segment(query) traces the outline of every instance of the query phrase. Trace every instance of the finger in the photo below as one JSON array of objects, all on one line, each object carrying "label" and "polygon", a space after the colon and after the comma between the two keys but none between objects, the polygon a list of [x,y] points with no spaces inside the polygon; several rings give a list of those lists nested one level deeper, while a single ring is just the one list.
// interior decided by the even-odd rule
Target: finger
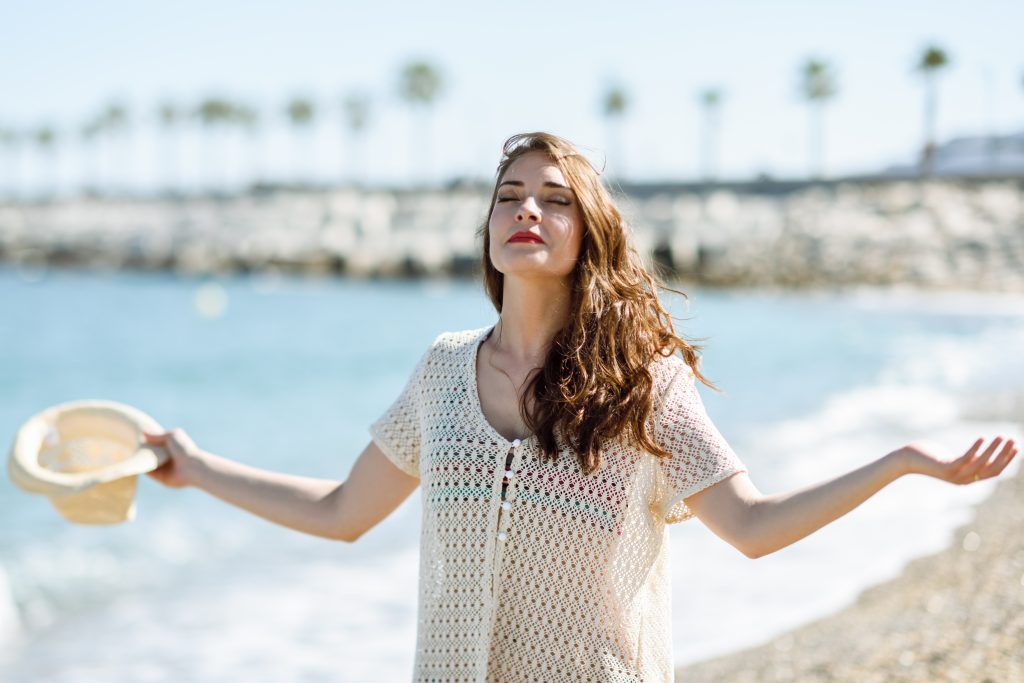
[{"label": "finger", "polygon": [[986,460],[992,456],[992,455],[1003,441],[1003,437],[1001,435],[995,437],[990,445],[986,448],[981,457],[982,460]]},{"label": "finger", "polygon": [[1003,470],[1018,452],[1012,439],[1006,442],[1006,444],[995,460],[985,468],[988,476],[996,476]]},{"label": "finger", "polygon": [[980,447],[984,442],[984,437],[979,437],[965,453],[961,456],[949,463],[952,471],[955,476],[961,476],[971,465]]},{"label": "finger", "polygon": [[968,464],[959,474],[972,480],[977,474],[980,479],[979,471],[982,470],[989,461],[996,449],[1002,441],[1002,436],[997,436],[990,445],[982,454]]},{"label": "finger", "polygon": [[984,442],[984,438],[982,437],[976,439],[970,448],[961,456],[954,461],[954,464],[958,467],[968,463],[973,457]]}]

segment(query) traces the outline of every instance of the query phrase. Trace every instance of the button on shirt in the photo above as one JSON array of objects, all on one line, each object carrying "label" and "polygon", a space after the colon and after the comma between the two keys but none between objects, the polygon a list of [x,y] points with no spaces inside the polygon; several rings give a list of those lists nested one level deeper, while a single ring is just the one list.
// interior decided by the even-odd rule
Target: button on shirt
[{"label": "button on shirt", "polygon": [[417,635],[413,679],[418,682],[621,681],[672,682],[673,664],[666,525],[693,517],[683,499],[746,468],[708,418],[688,366],[677,356],[656,356],[649,367],[654,381],[653,438],[673,456],[662,459],[620,440],[604,444],[601,467],[592,475],[583,474],[576,454],[563,442],[556,460],[543,459],[536,437],[507,441],[484,418],[477,392],[476,354],[491,327],[440,335],[422,356],[397,400],[369,427],[372,438],[388,459],[403,471],[420,478],[422,514]]}]

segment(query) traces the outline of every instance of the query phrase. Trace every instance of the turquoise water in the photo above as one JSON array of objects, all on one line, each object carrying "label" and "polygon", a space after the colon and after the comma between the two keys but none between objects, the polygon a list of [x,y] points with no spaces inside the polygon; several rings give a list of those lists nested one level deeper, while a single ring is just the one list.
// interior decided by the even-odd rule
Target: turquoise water
[{"label": "turquoise water", "polygon": [[[409,677],[415,633],[418,494],[355,545],[338,544],[273,526],[195,490],[170,490],[141,478],[136,521],[115,527],[75,527],[63,521],[46,501],[0,482],[0,681],[287,680],[392,681]],[[493,324],[496,316],[476,283],[368,282],[240,278],[209,280],[154,274],[20,271],[0,270],[0,434],[10,441],[23,420],[55,402],[100,397],[136,405],[168,427],[183,426],[203,448],[256,466],[342,480],[368,440],[366,428],[393,400],[422,351],[439,332]],[[952,454],[980,434],[1020,435],[1024,380],[1024,298],[1007,296],[862,290],[837,292],[718,291],[690,288],[689,308],[678,297],[665,297],[687,337],[706,337],[702,370],[726,392],[701,391],[710,415],[750,469],[750,476],[764,494],[790,490],[841,474],[908,442],[926,438]],[[806,540],[755,562],[744,557],[696,522],[671,527],[676,663],[692,661],[756,642],[848,603],[860,588],[894,574],[907,559],[940,548],[993,483],[957,487],[909,476]]]}]

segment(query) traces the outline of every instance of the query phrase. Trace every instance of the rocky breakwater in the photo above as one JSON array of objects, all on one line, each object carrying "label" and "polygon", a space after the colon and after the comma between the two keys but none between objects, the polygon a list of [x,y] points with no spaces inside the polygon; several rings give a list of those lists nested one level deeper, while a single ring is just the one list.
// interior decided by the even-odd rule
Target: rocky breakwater
[{"label": "rocky breakwater", "polygon": [[[882,179],[857,179],[822,183],[758,183],[723,185],[627,186],[620,200],[639,250],[680,279],[712,285],[758,285],[801,286],[904,283],[926,287],[1024,292],[1024,179],[906,181]],[[233,197],[141,200],[81,199],[47,203],[0,205],[0,260],[24,265],[77,264],[104,267],[167,268],[193,274],[273,269],[366,276],[468,275],[479,271],[479,244],[475,233],[487,209],[488,187],[464,187],[441,191],[360,191],[352,189],[250,193]]]},{"label": "rocky breakwater", "polygon": [[355,276],[386,276],[472,273],[480,260],[474,231],[487,207],[488,197],[479,191],[409,192],[330,190],[259,193],[231,197],[128,200],[108,199],[84,199],[42,204],[9,204],[0,206],[0,260],[28,266],[81,265],[104,268],[172,269],[185,274],[209,274],[271,270],[315,274],[345,274]]},{"label": "rocky breakwater", "polygon": [[717,285],[771,284],[784,286],[906,283],[931,288],[960,288],[1024,292],[1024,179],[992,181],[852,181],[791,187],[776,191],[770,182],[741,189],[720,189],[702,193],[657,193],[633,203],[636,223],[648,232],[640,238],[658,259],[684,278]]}]

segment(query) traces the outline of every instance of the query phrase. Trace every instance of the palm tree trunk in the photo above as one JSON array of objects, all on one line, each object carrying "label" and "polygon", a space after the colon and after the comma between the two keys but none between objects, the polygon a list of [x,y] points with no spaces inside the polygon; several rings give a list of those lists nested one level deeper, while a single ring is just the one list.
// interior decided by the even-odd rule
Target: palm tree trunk
[{"label": "palm tree trunk", "polygon": [[248,185],[251,186],[260,184],[264,182],[262,157],[263,159],[263,136],[254,128],[247,133],[247,143],[248,155],[246,172],[248,177]]},{"label": "palm tree trunk", "polygon": [[316,136],[316,128],[310,124],[305,134],[305,142],[307,150],[306,154],[307,174],[307,183],[312,186],[318,185],[318,150]]},{"label": "palm tree trunk", "polygon": [[55,146],[45,150],[47,174],[49,182],[49,192],[54,199],[59,198],[62,189],[61,182],[61,156],[58,148]]},{"label": "palm tree trunk", "polygon": [[705,183],[714,179],[717,171],[717,163],[718,125],[716,113],[711,108],[705,108],[703,116],[702,134],[699,141],[701,153],[701,165],[700,174]]},{"label": "palm tree trunk", "polygon": [[176,192],[178,183],[177,172],[177,141],[175,132],[173,129],[165,127],[162,144],[163,170],[163,180],[165,191],[169,194],[173,194]]},{"label": "palm tree trunk", "polygon": [[621,181],[624,176],[624,165],[622,145],[622,127],[621,118],[616,116],[607,116],[607,141],[608,151],[607,164],[610,170],[610,176],[617,181]]},{"label": "palm tree trunk", "polygon": [[2,170],[2,175],[0,175],[0,197],[13,198],[16,193],[14,174],[14,158],[11,145],[9,144],[0,150],[2,153],[0,167]]},{"label": "palm tree trunk", "polygon": [[824,158],[823,145],[823,110],[820,102],[812,102],[810,110],[809,133],[809,164],[811,171],[811,177],[815,179],[821,179],[823,175]]},{"label": "palm tree trunk", "polygon": [[421,128],[419,146],[421,156],[420,165],[420,171],[423,183],[429,187],[434,183],[434,173],[432,153],[433,152],[432,125],[432,113],[429,107],[424,107],[420,117],[420,124]]},{"label": "palm tree trunk", "polygon": [[924,122],[925,138],[922,152],[921,171],[922,175],[927,176],[931,175],[934,169],[934,160],[936,149],[937,90],[934,74],[929,72],[926,77],[926,91],[924,115]]},{"label": "palm tree trunk", "polygon": [[351,131],[349,135],[349,150],[348,155],[349,159],[347,176],[350,183],[355,186],[363,185],[365,180],[364,155],[364,134],[360,131]]},{"label": "palm tree trunk", "polygon": [[14,152],[12,156],[12,167],[14,170],[13,174],[15,181],[13,185],[14,189],[13,196],[26,198],[30,193],[29,189],[30,185],[29,175],[27,171],[26,157],[25,148],[26,144],[19,144],[14,147]]},{"label": "palm tree trunk", "polygon": [[97,143],[95,139],[84,139],[81,143],[80,157],[82,161],[82,169],[80,183],[80,190],[84,193],[90,193],[95,192],[98,183],[99,167]]}]

